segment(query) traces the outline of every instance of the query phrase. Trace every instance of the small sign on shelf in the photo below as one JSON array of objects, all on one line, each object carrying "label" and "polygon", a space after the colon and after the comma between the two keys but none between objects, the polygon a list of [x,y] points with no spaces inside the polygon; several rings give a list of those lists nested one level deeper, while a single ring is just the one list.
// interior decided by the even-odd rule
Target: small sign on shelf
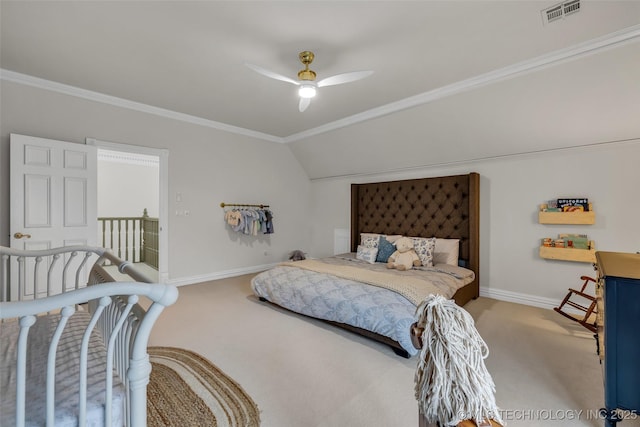
[{"label": "small sign on shelf", "polygon": [[560,209],[563,212],[586,211],[589,211],[590,209],[588,198],[558,198],[556,202],[556,207]]}]

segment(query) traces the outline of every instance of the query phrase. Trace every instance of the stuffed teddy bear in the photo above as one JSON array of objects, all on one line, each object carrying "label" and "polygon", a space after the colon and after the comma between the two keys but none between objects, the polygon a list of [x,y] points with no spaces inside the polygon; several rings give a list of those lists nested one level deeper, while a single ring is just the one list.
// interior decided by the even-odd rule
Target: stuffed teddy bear
[{"label": "stuffed teddy bear", "polygon": [[420,266],[421,262],[417,254],[414,249],[413,240],[407,237],[402,237],[395,242],[396,250],[388,259],[386,267],[390,269],[393,268],[402,271],[410,269],[414,266]]}]

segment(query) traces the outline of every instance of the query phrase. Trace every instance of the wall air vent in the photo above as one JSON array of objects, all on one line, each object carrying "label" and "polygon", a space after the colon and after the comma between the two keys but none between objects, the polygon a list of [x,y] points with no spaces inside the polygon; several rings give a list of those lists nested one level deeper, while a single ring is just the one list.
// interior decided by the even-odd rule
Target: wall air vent
[{"label": "wall air vent", "polygon": [[570,0],[553,6],[548,8],[541,11],[543,22],[545,24],[553,22],[565,18],[565,17],[580,11],[580,0]]}]

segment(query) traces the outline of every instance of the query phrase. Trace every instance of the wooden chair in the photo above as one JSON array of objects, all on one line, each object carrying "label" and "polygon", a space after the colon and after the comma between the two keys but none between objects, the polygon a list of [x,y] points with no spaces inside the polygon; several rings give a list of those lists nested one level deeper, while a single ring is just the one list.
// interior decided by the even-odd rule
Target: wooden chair
[{"label": "wooden chair", "polygon": [[[582,287],[578,290],[571,288],[559,306],[554,308],[555,311],[570,319],[579,323],[592,332],[597,332],[597,327],[595,323],[595,315],[597,311],[597,304],[595,295],[589,294],[586,289],[590,282],[596,283],[596,280],[588,276],[581,276],[580,279],[584,281]],[[566,306],[572,307],[577,310],[584,313],[584,315],[568,313]]]}]

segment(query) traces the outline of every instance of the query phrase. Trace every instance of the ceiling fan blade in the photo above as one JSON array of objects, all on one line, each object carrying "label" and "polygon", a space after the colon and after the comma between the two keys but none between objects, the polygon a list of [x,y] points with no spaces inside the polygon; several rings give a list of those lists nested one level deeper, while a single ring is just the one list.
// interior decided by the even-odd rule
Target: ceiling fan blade
[{"label": "ceiling fan blade", "polygon": [[301,84],[299,82],[283,75],[270,71],[254,64],[249,63],[245,63],[246,66],[259,73],[267,77],[297,85]]},{"label": "ceiling fan blade", "polygon": [[335,75],[324,79],[319,81],[317,84],[318,87],[322,87],[346,83],[362,79],[371,75],[374,71],[355,71],[357,72],[352,72]]},{"label": "ceiling fan blade", "polygon": [[311,100],[311,98],[302,98],[301,96],[299,106],[299,111],[303,113],[310,104]]}]

